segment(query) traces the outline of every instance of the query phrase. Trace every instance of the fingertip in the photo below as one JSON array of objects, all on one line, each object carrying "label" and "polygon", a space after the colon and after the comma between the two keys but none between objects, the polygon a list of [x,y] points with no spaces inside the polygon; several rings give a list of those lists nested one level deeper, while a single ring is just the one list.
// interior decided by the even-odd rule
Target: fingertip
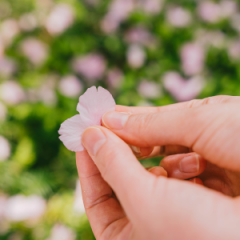
[{"label": "fingertip", "polygon": [[199,161],[199,173],[200,175],[203,171],[204,173],[205,168],[206,170],[207,162],[202,156],[198,155]]},{"label": "fingertip", "polygon": [[154,148],[152,147],[149,147],[145,148],[140,148],[142,158],[143,157],[147,157],[152,153]]},{"label": "fingertip", "polygon": [[202,185],[203,185],[203,181],[199,178],[191,178],[193,179],[189,179],[189,181],[195,184]]},{"label": "fingertip", "polygon": [[136,157],[140,160],[145,159],[150,156],[150,155],[152,152],[154,148],[152,147],[145,147],[147,148],[138,147],[131,145],[129,145],[133,152]]},{"label": "fingertip", "polygon": [[156,176],[159,176],[168,177],[168,173],[167,172],[164,168],[160,167],[155,166],[157,167],[153,167],[149,169],[148,170],[148,171]]}]

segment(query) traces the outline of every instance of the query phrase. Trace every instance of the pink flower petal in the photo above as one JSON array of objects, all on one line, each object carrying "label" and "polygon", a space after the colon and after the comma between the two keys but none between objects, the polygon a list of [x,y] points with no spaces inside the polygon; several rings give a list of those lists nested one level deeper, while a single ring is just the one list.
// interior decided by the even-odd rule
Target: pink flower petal
[{"label": "pink flower petal", "polygon": [[102,117],[106,112],[115,110],[115,102],[111,94],[105,89],[101,87],[97,89],[95,86],[88,89],[79,99],[79,103],[77,109],[81,115],[76,115],[62,123],[59,131],[60,139],[66,147],[70,150],[75,152],[85,150],[81,142],[81,136],[85,129],[91,126],[98,125],[100,126]]},{"label": "pink flower petal", "polygon": [[84,95],[80,96],[79,101],[79,105],[78,103],[77,109],[81,116],[84,121],[87,121],[91,123],[91,125],[101,125],[101,119],[104,114],[109,111],[113,111],[115,110],[115,106],[116,104],[111,94],[105,89],[101,87],[99,87],[97,92],[97,90],[95,86],[90,88],[86,91]]}]

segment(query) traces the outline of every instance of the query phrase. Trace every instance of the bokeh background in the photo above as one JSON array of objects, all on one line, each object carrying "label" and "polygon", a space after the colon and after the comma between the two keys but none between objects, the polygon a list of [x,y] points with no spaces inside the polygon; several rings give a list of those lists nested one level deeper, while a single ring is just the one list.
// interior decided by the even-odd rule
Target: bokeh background
[{"label": "bokeh background", "polygon": [[[240,95],[240,1],[228,0],[215,1],[201,0],[61,0],[0,0],[0,240],[90,240],[94,238],[85,213],[75,165],[75,154],[67,150],[58,139],[58,130],[62,122],[75,114],[78,97],[91,85],[104,86],[112,93],[118,104],[137,106],[146,106],[163,105],[221,94]],[[159,163],[159,159],[143,161],[143,165],[148,167]]]}]

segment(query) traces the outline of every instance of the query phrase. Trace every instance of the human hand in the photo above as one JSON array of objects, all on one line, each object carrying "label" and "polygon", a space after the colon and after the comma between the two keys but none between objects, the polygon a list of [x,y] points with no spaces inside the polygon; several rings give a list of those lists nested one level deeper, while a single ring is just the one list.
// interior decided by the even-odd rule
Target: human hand
[{"label": "human hand", "polygon": [[[138,162],[130,149],[116,134],[128,143],[145,149],[157,146],[182,145],[189,148],[214,164],[226,169],[240,171],[240,165],[237,157],[239,153],[236,132],[239,127],[240,116],[235,112],[238,105],[238,98],[222,104],[219,111],[218,104],[187,109],[162,111],[158,113],[125,115],[125,124],[122,129],[115,130],[111,128],[111,131],[102,127],[86,129],[82,140],[91,157],[86,152],[77,153],[77,164],[83,192],[83,196],[87,214],[94,232],[97,239],[197,239],[239,239],[240,234],[238,230],[240,219],[240,207],[238,198],[233,199],[216,192],[188,182],[156,176],[146,171]],[[229,109],[235,109],[230,125],[226,113],[233,114]],[[112,189],[116,193],[118,200],[114,197]],[[105,123],[110,126],[105,116]],[[96,162],[96,167],[91,160],[91,158]],[[231,145],[232,152],[227,151]],[[216,121],[216,125],[210,123]],[[220,125],[221,129],[217,131]]]},{"label": "human hand", "polygon": [[[217,165],[205,160],[198,154],[191,150],[193,149],[182,146],[167,145],[167,146],[146,147],[140,148],[133,147],[138,150],[134,154],[140,159],[158,156],[167,156],[161,161],[160,166],[164,168],[167,172],[169,177],[180,179],[189,179],[194,182],[201,184],[207,187],[221,192],[227,195],[235,197],[240,195],[240,172],[235,170],[231,170],[217,166]],[[117,106],[116,111],[137,114],[143,114],[172,111],[190,108],[194,108],[212,104],[221,104],[238,101],[240,105],[240,97],[222,96],[217,96],[201,100],[195,100],[188,102],[182,103],[161,107],[133,107]],[[161,171],[159,167],[153,167],[155,168],[150,170],[157,172]],[[138,144],[134,141],[129,141],[133,144]],[[234,114],[235,109],[232,109]]]}]

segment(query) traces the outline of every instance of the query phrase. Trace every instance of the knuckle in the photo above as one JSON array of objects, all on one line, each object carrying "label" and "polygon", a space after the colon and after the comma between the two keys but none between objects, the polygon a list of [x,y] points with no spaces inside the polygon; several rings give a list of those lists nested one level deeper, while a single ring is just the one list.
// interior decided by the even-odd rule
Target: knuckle
[{"label": "knuckle", "polygon": [[135,127],[136,130],[134,130],[138,132],[136,133],[140,133],[144,130],[148,129],[152,122],[154,117],[154,114],[148,114],[144,115],[136,115],[132,117],[130,117],[130,121],[131,121],[130,125]]},{"label": "knuckle", "polygon": [[187,107],[190,108],[192,108],[199,104],[199,101],[201,100],[194,99],[192,100],[187,103]]}]

